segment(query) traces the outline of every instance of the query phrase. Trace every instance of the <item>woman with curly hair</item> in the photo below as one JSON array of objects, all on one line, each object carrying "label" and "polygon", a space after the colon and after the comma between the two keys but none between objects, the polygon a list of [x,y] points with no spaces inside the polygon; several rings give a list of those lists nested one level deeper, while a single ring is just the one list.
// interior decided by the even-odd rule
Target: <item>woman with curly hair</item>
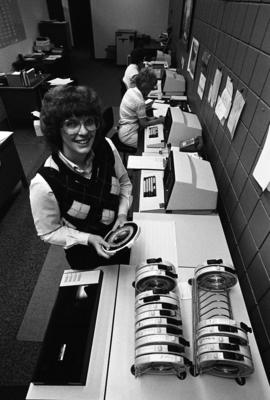
[{"label": "woman with curly hair", "polygon": [[108,245],[103,238],[109,231],[123,225],[126,220],[131,201],[132,186],[125,168],[113,143],[102,134],[102,118],[100,100],[93,89],[83,86],[59,86],[48,91],[45,95],[43,100],[40,118],[42,133],[53,151],[31,182],[30,189],[30,200],[33,217],[38,236],[47,243],[63,246],[67,259],[71,267],[77,269],[93,269],[99,265],[116,264],[119,257],[114,254],[109,261],[109,256],[104,250]]},{"label": "woman with curly hair", "polygon": [[136,148],[138,139],[139,128],[143,128],[154,125],[159,124],[164,122],[164,117],[155,118],[147,116],[146,109],[145,100],[150,92],[150,91],[154,89],[157,83],[157,77],[153,70],[149,68],[143,68],[134,79],[136,86],[128,89],[124,95],[121,102],[120,107],[119,131],[118,132],[119,140],[126,145]]}]

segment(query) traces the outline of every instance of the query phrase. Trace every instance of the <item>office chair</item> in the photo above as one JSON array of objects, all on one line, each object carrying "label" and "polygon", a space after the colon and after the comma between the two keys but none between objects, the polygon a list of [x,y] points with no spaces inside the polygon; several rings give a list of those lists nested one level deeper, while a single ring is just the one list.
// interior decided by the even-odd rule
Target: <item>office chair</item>
[{"label": "office chair", "polygon": [[103,119],[102,128],[102,134],[105,136],[110,137],[110,132],[114,126],[114,118],[113,107],[109,107],[104,110],[102,115]]},{"label": "office chair", "polygon": [[118,128],[116,124],[115,123],[114,112],[113,107],[109,107],[104,110],[103,115],[103,122],[102,131],[103,135],[110,138],[114,144],[120,154],[122,159],[125,166],[127,166],[127,159],[129,154],[135,154],[137,150],[136,149],[136,148],[131,147],[124,144],[119,140],[118,133]]},{"label": "office chair", "polygon": [[118,136],[118,129],[111,138],[111,139],[121,156],[124,166],[127,167],[128,155],[136,154],[137,150],[136,148],[123,144],[120,140]]}]

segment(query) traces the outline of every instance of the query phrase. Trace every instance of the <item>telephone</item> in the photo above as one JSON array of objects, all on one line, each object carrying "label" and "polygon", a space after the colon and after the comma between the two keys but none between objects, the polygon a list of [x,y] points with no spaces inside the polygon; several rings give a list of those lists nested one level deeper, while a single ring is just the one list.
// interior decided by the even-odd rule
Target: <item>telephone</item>
[{"label": "telephone", "polygon": [[193,138],[187,139],[180,141],[179,148],[180,151],[185,152],[198,152],[202,149],[203,143],[202,137],[200,136],[198,136]]}]

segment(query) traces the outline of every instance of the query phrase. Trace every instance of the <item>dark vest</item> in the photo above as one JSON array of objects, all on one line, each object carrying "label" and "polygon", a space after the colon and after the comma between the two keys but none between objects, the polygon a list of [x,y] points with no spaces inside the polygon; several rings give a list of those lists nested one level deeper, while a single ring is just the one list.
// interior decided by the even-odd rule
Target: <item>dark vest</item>
[{"label": "dark vest", "polygon": [[[82,176],[69,168],[59,157],[57,153],[53,153],[52,158],[59,168],[59,172],[53,168],[42,166],[39,172],[48,183],[53,191],[59,205],[61,216],[73,225],[80,231],[94,234],[105,235],[111,227],[101,223],[102,211],[106,209],[115,211],[115,217],[117,217],[119,202],[119,196],[111,193],[111,187],[112,177],[116,175],[114,165],[115,161],[113,152],[108,142],[104,139],[99,144],[98,149],[95,150],[95,156],[93,160],[92,175],[90,180]],[[70,216],[67,212],[71,207],[74,200],[85,205],[89,205],[90,209],[85,219],[81,219],[76,217]]]}]

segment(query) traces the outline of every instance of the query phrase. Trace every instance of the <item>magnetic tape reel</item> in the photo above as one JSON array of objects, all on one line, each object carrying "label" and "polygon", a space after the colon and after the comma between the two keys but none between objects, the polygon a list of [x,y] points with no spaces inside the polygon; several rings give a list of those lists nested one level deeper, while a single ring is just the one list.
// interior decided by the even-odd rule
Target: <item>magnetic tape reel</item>
[{"label": "magnetic tape reel", "polygon": [[158,344],[156,345],[147,345],[136,348],[135,353],[135,357],[143,355],[159,353],[166,354],[171,354],[182,355],[184,351],[182,350],[184,349],[179,346],[163,344]]},{"label": "magnetic tape reel", "polygon": [[224,333],[224,336],[218,336],[212,335],[203,337],[197,340],[197,345],[200,346],[206,345],[209,344],[213,344],[217,343],[222,344],[226,344],[237,345],[246,346],[248,345],[247,340],[244,340],[240,337],[232,337],[226,336]]},{"label": "magnetic tape reel", "polygon": [[136,308],[136,313],[137,315],[142,313],[149,312],[160,311],[162,315],[163,310],[172,313],[169,315],[176,316],[180,319],[181,318],[180,309],[176,307],[172,307],[171,304],[163,303],[153,303],[151,304],[146,304]]},{"label": "magnetic tape reel", "polygon": [[183,341],[179,336],[171,335],[164,335],[160,334],[162,335],[149,335],[138,338],[135,342],[135,348],[148,345],[159,345],[157,344],[171,345],[178,346],[182,353],[183,351],[184,353],[184,346],[185,346],[187,342],[183,339]]},{"label": "magnetic tape reel", "polygon": [[180,320],[179,315],[175,310],[153,310],[149,311],[144,311],[146,312],[136,314],[135,321],[135,323],[148,318],[152,318],[165,317],[172,318],[176,319],[181,322],[181,318]]},{"label": "magnetic tape reel", "polygon": [[150,335],[172,335],[180,337],[180,342],[184,345],[188,346],[189,344],[182,336],[183,330],[176,326],[171,326],[167,327],[163,326],[154,326],[156,327],[145,328],[138,330],[135,334],[135,340],[136,340],[142,337]]},{"label": "magnetic tape reel", "polygon": [[155,301],[156,300],[162,296],[162,297],[166,297],[175,299],[177,301],[179,300],[178,295],[175,293],[171,291],[159,289],[153,289],[155,290],[150,290],[144,291],[140,293],[137,293],[135,297],[136,301],[139,300],[147,298],[151,298],[150,299],[153,297]]},{"label": "magnetic tape reel", "polygon": [[173,374],[183,380],[186,376],[186,366],[188,362],[183,356],[171,354],[166,354],[158,353],[156,354],[152,354],[139,356],[135,357],[134,372],[134,376],[140,376],[146,373],[149,374],[161,374],[166,375]]},{"label": "magnetic tape reel", "polygon": [[209,344],[198,345],[197,350],[197,355],[199,356],[202,354],[211,352],[223,352],[223,351],[236,353],[244,356],[251,359],[251,355],[249,346],[247,345],[244,346],[236,344],[224,343],[210,343],[212,344],[207,343]]},{"label": "magnetic tape reel", "polygon": [[177,327],[181,326],[181,321],[176,320],[178,319],[168,318],[149,318],[137,322],[136,324],[135,322],[135,329],[136,331],[143,328],[147,327],[164,326],[177,326]]},{"label": "magnetic tape reel", "polygon": [[244,324],[231,319],[225,318],[214,318],[210,319],[207,319],[199,321],[197,325],[197,329],[200,329],[209,326],[221,326],[223,325],[227,327],[228,333],[230,330],[231,327],[233,332],[235,328],[238,329],[242,329],[248,331],[250,331],[250,328],[249,328]]},{"label": "magnetic tape reel", "polygon": [[160,296],[156,295],[158,296],[153,297],[155,296],[148,297],[138,300],[135,301],[135,306],[136,310],[140,307],[145,305],[148,304],[161,304],[168,309],[168,308],[173,309],[179,309],[179,301],[172,298]]},{"label": "magnetic tape reel", "polygon": [[146,291],[149,290],[157,288],[170,291],[175,289],[177,282],[175,277],[172,273],[162,270],[157,270],[154,270],[140,274],[135,281],[135,287],[138,292]]},{"label": "magnetic tape reel", "polygon": [[198,266],[195,270],[195,278],[197,282],[198,287],[206,290],[213,291],[222,291],[227,290],[235,285],[237,281],[236,273],[233,267],[222,264],[207,264],[209,263]]},{"label": "magnetic tape reel", "polygon": [[147,268],[152,267],[162,268],[165,270],[173,273],[176,274],[176,269],[174,265],[170,262],[166,260],[162,260],[162,258],[158,258],[156,259],[148,259],[145,261],[141,263],[136,266],[136,274],[137,274],[141,273],[139,272]]},{"label": "magnetic tape reel", "polygon": [[123,250],[125,248],[130,248],[138,237],[140,233],[140,229],[136,223],[132,222],[126,221],[122,227],[118,227],[115,231],[111,230],[103,239],[109,244],[109,249],[106,249],[103,245],[102,247],[104,251],[108,254],[114,254],[119,251]]},{"label": "magnetic tape reel", "polygon": [[238,328],[233,327],[229,327],[225,325],[213,325],[215,326],[210,326],[197,330],[196,335],[197,340],[207,337],[212,336],[216,336],[220,335],[222,336],[226,335],[227,336],[231,339],[235,339],[239,341],[240,343],[244,345],[248,343],[248,337],[246,331],[243,330]]},{"label": "magnetic tape reel", "polygon": [[139,264],[136,268],[135,287],[138,292],[142,292],[150,290],[155,290],[170,291],[174,290],[177,284],[177,275],[175,267],[170,262],[166,261],[162,261],[162,259],[151,259]]},{"label": "magnetic tape reel", "polygon": [[198,360],[199,368],[202,372],[206,372],[212,375],[229,378],[235,378],[244,377],[248,376],[253,373],[254,369],[253,364],[251,359],[241,354],[226,351],[220,352],[212,352],[204,353],[198,356]]}]

